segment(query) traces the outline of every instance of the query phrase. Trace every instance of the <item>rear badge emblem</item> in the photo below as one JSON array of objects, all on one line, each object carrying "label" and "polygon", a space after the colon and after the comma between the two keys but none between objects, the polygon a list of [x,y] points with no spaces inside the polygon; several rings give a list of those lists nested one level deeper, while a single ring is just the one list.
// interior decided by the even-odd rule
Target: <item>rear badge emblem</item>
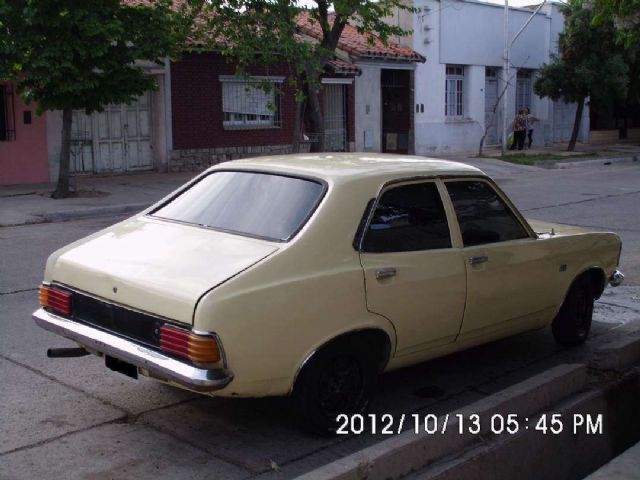
[{"label": "rear badge emblem", "polygon": [[114,286],[112,290],[113,290],[113,293],[117,293],[118,290],[117,287]]}]

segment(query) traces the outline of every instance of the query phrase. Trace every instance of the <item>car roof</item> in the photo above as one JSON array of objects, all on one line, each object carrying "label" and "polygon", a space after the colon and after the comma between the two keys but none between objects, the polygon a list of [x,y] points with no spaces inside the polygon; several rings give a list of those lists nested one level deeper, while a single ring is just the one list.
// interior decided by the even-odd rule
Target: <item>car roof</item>
[{"label": "car roof", "polygon": [[222,163],[212,168],[217,169],[235,169],[269,171],[316,177],[327,180],[342,181],[352,178],[377,178],[385,180],[425,176],[485,176],[481,170],[466,164],[426,157],[405,155],[370,153],[300,153],[302,154],[279,155],[251,158]]}]

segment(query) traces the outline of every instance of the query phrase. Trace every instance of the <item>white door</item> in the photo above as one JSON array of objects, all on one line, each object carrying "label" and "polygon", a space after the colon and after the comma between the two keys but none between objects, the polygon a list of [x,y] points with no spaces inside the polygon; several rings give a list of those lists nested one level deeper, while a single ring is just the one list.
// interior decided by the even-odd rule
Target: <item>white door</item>
[{"label": "white door", "polygon": [[[91,141],[84,141],[81,154],[74,157],[73,164],[74,172],[91,172],[95,173],[110,172],[120,172],[142,170],[148,170],[153,168],[153,160],[151,140],[151,118],[150,93],[149,91],[130,104],[109,105],[101,112],[95,113],[90,118],[81,111],[74,112],[74,125],[72,129],[72,157],[75,131],[78,138],[75,143],[81,143],[89,135]],[[91,155],[87,152],[90,147]],[[91,162],[87,160],[90,156]]]},{"label": "white door", "polygon": [[[491,123],[485,139],[485,145],[493,145],[499,143],[498,126],[500,124],[499,117],[500,108],[495,106],[498,98],[498,83],[495,70],[491,69],[487,69],[485,79],[485,127]],[[494,113],[494,107],[495,109],[495,116]]]},{"label": "white door", "polygon": [[77,110],[73,112],[72,121],[70,150],[71,158],[70,167],[71,173],[77,174],[86,173],[92,173],[94,169],[93,133],[92,116],[88,115],[83,110]]}]

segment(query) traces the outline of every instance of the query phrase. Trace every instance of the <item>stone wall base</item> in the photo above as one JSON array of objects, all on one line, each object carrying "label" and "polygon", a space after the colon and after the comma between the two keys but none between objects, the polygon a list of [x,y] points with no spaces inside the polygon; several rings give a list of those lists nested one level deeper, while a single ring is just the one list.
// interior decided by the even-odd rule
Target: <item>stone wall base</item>
[{"label": "stone wall base", "polygon": [[[266,146],[249,146],[227,147],[218,147],[206,149],[197,149],[175,150],[171,152],[169,163],[169,172],[196,172],[204,170],[213,165],[236,159],[260,156],[287,154],[292,152],[292,145],[268,145]],[[309,151],[309,145],[301,145],[301,151],[305,153]]]}]

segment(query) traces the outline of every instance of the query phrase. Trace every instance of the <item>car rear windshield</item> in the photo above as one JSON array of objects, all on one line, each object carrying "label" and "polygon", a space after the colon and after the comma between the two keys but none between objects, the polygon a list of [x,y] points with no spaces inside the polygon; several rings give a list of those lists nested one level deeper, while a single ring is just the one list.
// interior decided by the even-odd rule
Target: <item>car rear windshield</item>
[{"label": "car rear windshield", "polygon": [[288,241],[301,229],[313,212],[323,196],[324,186],[319,182],[301,178],[266,173],[237,171],[217,171],[206,176],[182,193],[150,214],[155,217],[196,225],[232,233],[276,241]]}]

